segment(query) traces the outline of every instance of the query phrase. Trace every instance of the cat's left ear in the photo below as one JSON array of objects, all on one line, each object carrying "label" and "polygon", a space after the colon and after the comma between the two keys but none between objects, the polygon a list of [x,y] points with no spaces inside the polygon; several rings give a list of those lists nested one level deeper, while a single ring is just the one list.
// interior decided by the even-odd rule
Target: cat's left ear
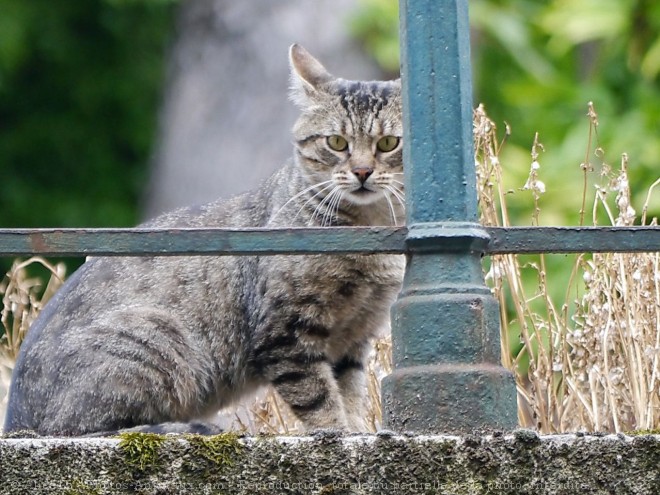
[{"label": "cat's left ear", "polygon": [[320,86],[334,79],[334,77],[325,69],[323,65],[301,46],[297,44],[293,44],[290,48],[289,53],[289,57],[291,69],[291,97],[294,102],[302,106],[306,106],[309,102],[310,98],[320,91]]}]

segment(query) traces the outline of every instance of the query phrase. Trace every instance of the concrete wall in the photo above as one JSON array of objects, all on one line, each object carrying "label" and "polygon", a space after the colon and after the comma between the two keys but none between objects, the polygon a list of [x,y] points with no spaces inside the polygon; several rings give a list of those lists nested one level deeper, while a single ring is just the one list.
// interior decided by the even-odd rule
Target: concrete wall
[{"label": "concrete wall", "polygon": [[539,437],[533,432],[521,430],[507,435],[451,437],[447,436],[417,437],[380,435],[340,437],[329,433],[310,437],[273,437],[239,438],[231,434],[214,437],[166,437],[133,435],[118,439],[0,439],[0,492],[4,494],[25,493],[107,494],[111,493],[166,494],[440,494],[621,494],[652,495],[660,493],[660,436],[568,435]]}]

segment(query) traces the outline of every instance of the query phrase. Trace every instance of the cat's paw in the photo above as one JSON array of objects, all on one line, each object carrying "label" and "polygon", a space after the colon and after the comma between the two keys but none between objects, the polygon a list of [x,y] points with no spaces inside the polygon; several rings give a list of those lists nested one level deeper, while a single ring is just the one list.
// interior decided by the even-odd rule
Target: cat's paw
[{"label": "cat's paw", "polygon": [[41,436],[36,431],[32,430],[14,430],[16,431],[11,431],[4,433],[0,433],[0,438],[6,439],[29,438],[38,438]]},{"label": "cat's paw", "polygon": [[313,437],[318,440],[332,440],[337,439],[345,435],[348,432],[342,428],[318,428],[309,431],[309,435]]},{"label": "cat's paw", "polygon": [[384,429],[380,430],[376,433],[376,437],[383,439],[389,439],[398,435],[398,433],[391,430]]}]

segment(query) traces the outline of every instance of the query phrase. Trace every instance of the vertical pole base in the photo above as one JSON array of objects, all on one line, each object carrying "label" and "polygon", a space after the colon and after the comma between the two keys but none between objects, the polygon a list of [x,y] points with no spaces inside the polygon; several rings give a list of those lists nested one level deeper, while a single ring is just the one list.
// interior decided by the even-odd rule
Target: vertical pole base
[{"label": "vertical pole base", "polygon": [[382,384],[383,425],[386,429],[419,434],[466,434],[474,432],[476,425],[484,425],[481,429],[510,431],[517,427],[516,401],[516,388],[512,374],[500,365],[490,364],[464,364],[448,363],[412,367],[394,370],[392,374],[384,378]]}]

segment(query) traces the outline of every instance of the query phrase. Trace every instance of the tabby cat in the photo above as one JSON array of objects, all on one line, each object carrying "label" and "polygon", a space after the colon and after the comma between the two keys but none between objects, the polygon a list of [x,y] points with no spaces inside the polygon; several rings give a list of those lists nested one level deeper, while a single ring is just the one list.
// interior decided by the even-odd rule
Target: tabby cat
[{"label": "tabby cat", "polygon": [[[405,263],[402,255],[294,255],[290,256],[99,257],[88,260],[45,307],[25,338],[14,372],[4,431],[31,430],[43,435],[84,435],[132,428],[143,431],[212,431],[200,421],[265,384],[271,384],[307,429],[336,428],[348,431],[365,431],[365,357],[371,337],[387,323],[389,308],[400,287]],[[233,198],[164,214],[144,227],[275,227],[399,225],[404,219],[403,202],[400,81],[373,82],[351,81],[335,78],[301,46],[290,47],[292,98],[302,111],[294,127],[294,159],[265,181],[259,189]]]}]

